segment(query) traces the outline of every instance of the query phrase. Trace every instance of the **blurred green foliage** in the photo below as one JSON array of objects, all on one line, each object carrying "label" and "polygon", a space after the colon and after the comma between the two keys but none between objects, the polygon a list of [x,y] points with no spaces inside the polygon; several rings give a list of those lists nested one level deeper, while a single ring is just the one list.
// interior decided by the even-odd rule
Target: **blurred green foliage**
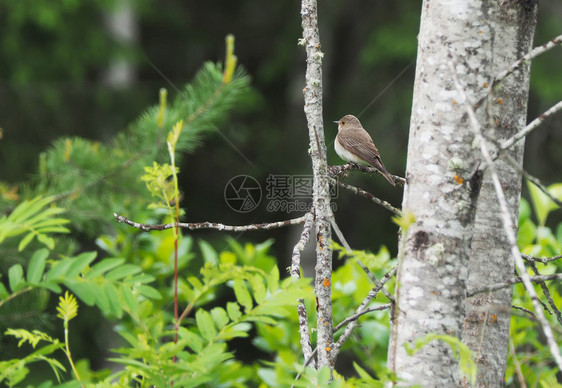
[{"label": "blurred green foliage", "polygon": [[[549,362],[551,358],[550,351],[541,333],[540,325],[533,315],[528,312],[533,311],[532,302],[522,284],[516,284],[514,288],[513,305],[523,308],[527,311],[512,310],[510,333],[511,340],[506,379],[508,386],[517,386],[521,382],[516,372],[520,370],[525,383],[529,386],[556,386],[559,372],[555,366]],[[545,225],[546,218],[552,213],[556,214],[559,207],[534,185],[528,182],[531,195],[529,200],[521,199],[519,214],[518,244],[522,253],[531,257],[554,257],[562,253],[562,222],[553,229]],[[560,328],[562,323],[550,305],[546,303],[547,296],[543,288],[537,284],[535,289],[545,308],[547,319],[553,330],[556,342],[560,343],[562,335]],[[529,275],[546,275],[562,272],[562,258],[545,263],[535,263],[536,270],[529,268]],[[558,310],[559,315],[562,304],[562,290],[558,282],[546,282],[549,296]],[[562,194],[560,188],[562,184],[557,183],[549,186],[549,191],[557,200],[562,200]]]},{"label": "blurred green foliage", "polygon": [[[151,199],[139,178],[144,166],[166,161],[165,136],[159,131],[160,107],[155,105],[138,118],[139,112],[155,102],[159,88],[169,87],[171,98],[165,121],[166,131],[180,119],[194,117],[180,138],[179,151],[194,152],[205,135],[206,147],[182,160],[184,204],[191,219],[252,222],[219,206],[225,181],[242,172],[265,178],[269,173],[309,173],[308,146],[302,109],[303,52],[296,42],[301,33],[298,4],[287,2],[268,3],[246,0],[234,3],[198,2],[154,2],[131,0],[139,31],[138,42],[120,43],[106,28],[104,20],[120,2],[114,0],[10,1],[0,1],[0,177],[1,243],[0,328],[40,329],[55,338],[63,338],[52,322],[56,304],[51,295],[65,287],[75,292],[80,304],[77,317],[69,324],[77,369],[86,382],[107,381],[111,372],[102,365],[110,349],[120,349],[109,356],[125,367],[117,377],[123,384],[144,375],[141,384],[177,382],[187,370],[205,370],[192,383],[243,385],[290,385],[301,368],[297,318],[292,304],[297,290],[309,295],[309,286],[283,281],[284,244],[292,237],[276,234],[277,243],[243,244],[232,238],[183,236],[178,247],[183,305],[193,302],[194,314],[189,315],[180,334],[184,370],[170,363],[170,355],[178,349],[170,342],[173,259],[173,231],[146,233],[113,223],[111,212],[122,211],[136,220],[149,223],[168,221],[163,214],[145,211]],[[415,59],[420,2],[366,2],[337,0],[320,5],[322,49],[325,53],[325,114],[327,123],[347,113],[357,114],[375,98],[395,76]],[[362,116],[363,125],[372,132],[390,171],[399,174],[404,168],[413,78],[412,67]],[[360,377],[346,380],[336,373],[331,386],[376,386],[391,377],[385,369],[388,338],[388,313],[383,311],[360,317],[356,337],[344,345],[337,369]],[[559,213],[530,186],[532,207],[522,199],[518,241],[523,252],[538,256],[560,253],[562,234]],[[395,261],[385,247],[375,253],[347,252],[349,258],[334,272],[335,323],[347,318],[372,285],[353,262],[357,255],[380,277]],[[386,212],[343,193],[337,200],[341,226],[353,232],[355,245],[377,249],[384,243],[395,250],[396,233]],[[549,357],[534,321],[514,314],[511,333],[520,365],[529,382],[553,386],[556,372],[546,361]],[[37,195],[56,194],[59,208],[66,208],[73,232],[69,237],[55,236],[47,224],[19,236],[5,221],[13,221],[22,195],[34,204],[42,201]],[[551,119],[528,139],[527,168],[547,180],[556,178],[561,166],[559,132]],[[560,63],[560,49],[533,62],[529,116],[534,118],[560,97],[561,74],[553,63]],[[180,88],[205,60],[223,55],[218,43],[231,31],[238,37],[237,54],[255,80],[250,91],[248,76],[238,71],[232,85],[223,89],[222,67],[207,63],[189,87]],[[542,44],[559,33],[560,8],[554,1],[541,4],[535,44]],[[115,58],[127,59],[138,76],[130,87],[120,90],[101,82],[105,71]],[[35,353],[30,346],[2,336],[1,357],[19,360]],[[361,175],[349,179],[397,204],[402,195]],[[326,385],[329,378],[326,370],[304,369],[300,386]],[[518,284],[514,303],[530,309],[530,302]],[[516,385],[514,356],[510,356],[507,384]],[[56,376],[34,363],[29,376]],[[545,274],[560,270],[559,261],[540,267]],[[37,209],[45,222],[59,210]],[[325,127],[328,145],[335,138],[336,127]],[[561,305],[559,288],[550,287],[555,304]],[[341,163],[329,145],[329,163]],[[24,378],[27,374],[25,362],[14,376]],[[192,356],[201,347],[210,347],[200,358]],[[252,221],[278,215],[252,214]],[[314,311],[313,299],[308,298],[307,311]],[[211,101],[204,115],[196,114]],[[386,303],[381,295],[373,304]]]}]

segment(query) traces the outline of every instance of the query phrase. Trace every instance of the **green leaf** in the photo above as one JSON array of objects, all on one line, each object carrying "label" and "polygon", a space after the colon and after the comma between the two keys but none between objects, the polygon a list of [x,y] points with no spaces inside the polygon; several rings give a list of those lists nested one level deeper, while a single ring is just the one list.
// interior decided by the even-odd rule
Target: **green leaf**
[{"label": "green leaf", "polygon": [[217,260],[219,256],[212,246],[207,242],[203,240],[199,240],[199,245],[202,255],[205,264],[214,264]]},{"label": "green leaf", "polygon": [[267,293],[263,277],[257,274],[254,275],[248,279],[248,280],[252,288],[254,298],[257,304],[261,304],[265,300]]},{"label": "green leaf", "polygon": [[85,252],[71,259],[72,263],[71,264],[66,272],[66,277],[73,278],[79,275],[97,256],[97,252],[93,251],[94,252]]},{"label": "green leaf", "polygon": [[240,310],[240,306],[235,302],[228,302],[227,305],[227,311],[229,316],[232,321],[237,321],[242,315],[241,311]]},{"label": "green leaf", "polygon": [[45,281],[36,285],[36,287],[47,289],[54,293],[58,294],[62,292],[62,290],[60,286],[54,281]]},{"label": "green leaf", "polygon": [[280,277],[279,270],[277,266],[278,265],[274,265],[269,273],[267,278],[268,284],[268,288],[270,292],[272,294],[276,292],[279,287],[279,275]]},{"label": "green leaf", "polygon": [[118,318],[122,317],[123,312],[120,301],[120,298],[116,288],[111,282],[106,282],[105,285],[104,290],[107,296],[109,302],[110,308],[114,316]]},{"label": "green leaf", "polygon": [[64,277],[63,275],[65,274],[72,263],[72,261],[68,259],[64,259],[60,261],[59,261],[47,272],[46,279],[48,281],[58,279]]},{"label": "green leaf", "polygon": [[49,255],[49,250],[44,248],[35,251],[30,261],[27,272],[27,281],[32,284],[39,283],[43,275],[46,263],[46,260]]},{"label": "green leaf", "polygon": [[94,293],[96,304],[100,309],[104,315],[111,315],[111,310],[110,303],[107,296],[106,292],[104,292],[103,286],[97,289]]},{"label": "green leaf", "polygon": [[373,379],[369,374],[354,361],[353,363],[353,367],[360,377],[361,378],[368,381],[372,381]]},{"label": "green leaf", "polygon": [[87,305],[91,306],[95,304],[96,299],[95,292],[99,292],[97,285],[93,286],[91,283],[76,279],[70,279],[64,283],[71,291]]},{"label": "green leaf", "polygon": [[536,238],[537,234],[537,228],[534,224],[530,219],[526,219],[520,224],[517,233],[517,241],[520,248],[522,249],[527,246],[533,244]]},{"label": "green leaf", "polygon": [[162,297],[159,291],[156,289],[150,286],[146,285],[140,285],[136,287],[139,291],[141,294],[150,299],[160,300]]},{"label": "green leaf", "polygon": [[142,273],[142,274],[137,275],[123,281],[126,283],[130,284],[134,284],[139,283],[137,284],[149,283],[155,280],[155,277],[151,275]]},{"label": "green leaf", "polygon": [[16,264],[9,268],[8,272],[9,282],[10,287],[13,292],[16,292],[20,290],[25,287],[25,281],[23,277],[23,269],[20,264]]},{"label": "green leaf", "polygon": [[30,232],[21,240],[18,246],[18,251],[22,252],[25,248],[32,240],[35,236],[35,234],[34,232]]},{"label": "green leaf", "polygon": [[57,307],[58,312],[57,317],[61,318],[66,322],[72,319],[77,316],[78,304],[74,296],[67,291],[66,291],[65,295],[59,297],[59,303]]},{"label": "green leaf", "polygon": [[130,312],[135,313],[137,313],[139,307],[138,302],[134,294],[131,289],[128,285],[123,283],[120,287],[120,292],[126,305]]},{"label": "green leaf", "polygon": [[202,309],[198,309],[196,313],[196,318],[197,326],[203,338],[209,341],[213,340],[216,336],[217,332],[212,319],[211,315],[206,311]]},{"label": "green leaf", "polygon": [[318,386],[328,386],[328,385],[332,379],[332,372],[330,367],[328,366],[323,366],[318,372]]},{"label": "green leaf", "polygon": [[191,275],[188,279],[189,284],[190,283],[194,290],[198,291],[199,290],[203,289],[204,287],[203,283],[196,277],[192,276]]},{"label": "green leaf", "polygon": [[[540,188],[530,181],[527,181],[527,183],[532,202],[538,222],[539,226],[544,226],[549,213],[553,210],[557,209],[558,207]],[[552,195],[556,197],[558,193],[558,199],[561,199],[562,195],[562,184],[553,185],[547,189]]]},{"label": "green leaf", "polygon": [[199,353],[203,348],[203,342],[201,338],[196,334],[188,330],[184,327],[180,327],[179,332],[179,338],[188,340],[187,341],[188,345],[195,353]]},{"label": "green leaf", "polygon": [[216,325],[217,329],[221,329],[228,324],[229,320],[228,316],[225,310],[221,307],[215,307],[210,312],[213,319]]},{"label": "green leaf", "polygon": [[37,238],[39,242],[46,246],[48,249],[53,250],[55,245],[55,239],[45,234],[38,230]]},{"label": "green leaf", "polygon": [[115,281],[123,278],[129,276],[131,276],[137,273],[141,272],[141,268],[136,265],[132,264],[125,264],[111,271],[104,276],[106,280]]},{"label": "green leaf", "polygon": [[6,289],[3,283],[0,282],[0,299],[6,299],[9,295],[9,293]]},{"label": "green leaf", "polygon": [[520,224],[531,217],[531,208],[528,202],[523,198],[521,198],[520,201],[519,207],[519,211],[518,224]]},{"label": "green leaf", "polygon": [[244,281],[240,279],[234,279],[234,290],[237,301],[244,307],[246,314],[252,309],[253,305],[252,299],[247,287]]},{"label": "green leaf", "polygon": [[107,271],[120,265],[125,262],[125,258],[107,258],[94,265],[90,271],[84,277],[90,279],[95,278]]},{"label": "green leaf", "polygon": [[19,204],[10,215],[11,222],[19,222],[24,219],[29,218],[39,211],[46,205],[54,199],[54,197],[49,197],[45,198],[37,197],[31,200],[26,200]]}]

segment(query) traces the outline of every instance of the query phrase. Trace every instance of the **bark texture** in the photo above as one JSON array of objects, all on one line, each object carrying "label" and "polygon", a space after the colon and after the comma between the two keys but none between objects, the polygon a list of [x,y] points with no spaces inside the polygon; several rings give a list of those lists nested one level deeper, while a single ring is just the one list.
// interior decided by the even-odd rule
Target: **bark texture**
[{"label": "bark texture", "polygon": [[[397,296],[398,312],[394,319],[389,350],[389,365],[406,384],[418,384],[422,386],[462,386],[464,378],[448,345],[441,341],[431,341],[413,355],[407,355],[404,344],[412,345],[430,333],[442,334],[461,338],[465,313],[466,283],[476,211],[482,184],[481,157],[479,148],[473,146],[474,136],[464,106],[458,103],[459,96],[453,81],[449,63],[453,64],[456,75],[471,101],[479,101],[488,93],[493,71],[495,41],[502,38],[495,35],[491,11],[497,2],[472,0],[447,1],[443,0],[425,0],[423,5],[418,45],[418,52],[409,142],[403,213],[413,213],[416,221],[404,232],[399,254],[398,287]],[[479,108],[477,114],[480,122],[487,122],[486,109]]]},{"label": "bark texture", "polygon": [[[512,287],[504,289],[468,298],[466,302],[467,313],[464,321],[462,339],[474,352],[478,368],[477,387],[499,387],[504,385],[507,359],[512,298]],[[467,286],[469,291],[509,280],[513,277],[514,267],[505,235],[502,230],[502,221],[498,202],[489,174],[485,171],[477,207]],[[489,6],[487,14],[488,26],[492,39],[491,75],[496,75],[508,68],[531,50],[536,21],[536,5],[532,2],[500,2]],[[481,124],[485,136],[500,143],[525,128],[530,74],[529,67],[527,63],[498,83],[481,109],[485,111],[487,118]],[[521,189],[521,174],[501,157],[495,164],[505,194],[511,217],[516,225]],[[523,160],[524,138],[504,153],[510,156],[521,166]]]},{"label": "bark texture", "polygon": [[313,208],[316,230],[316,252],[317,258],[315,270],[315,291],[317,300],[317,333],[318,367],[328,366],[334,368],[333,343],[333,329],[331,295],[332,251],[331,247],[330,200],[325,138],[323,129],[322,106],[322,64],[323,54],[321,50],[318,28],[317,0],[303,0],[301,10],[303,33],[303,43],[307,53],[306,84],[303,92],[305,101],[304,109],[307,119],[310,143],[310,154],[312,162],[314,180],[313,191]]}]

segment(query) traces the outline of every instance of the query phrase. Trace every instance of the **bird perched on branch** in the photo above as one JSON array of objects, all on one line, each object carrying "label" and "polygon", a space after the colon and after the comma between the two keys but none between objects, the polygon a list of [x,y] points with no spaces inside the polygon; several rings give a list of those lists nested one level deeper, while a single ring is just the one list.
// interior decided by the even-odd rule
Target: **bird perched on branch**
[{"label": "bird perched on branch", "polygon": [[372,166],[382,173],[389,183],[395,186],[394,180],[382,162],[380,154],[371,137],[356,117],[352,115],[346,115],[338,121],[334,121],[338,126],[338,133],[334,142],[335,150],[342,159],[359,164],[367,164]]}]

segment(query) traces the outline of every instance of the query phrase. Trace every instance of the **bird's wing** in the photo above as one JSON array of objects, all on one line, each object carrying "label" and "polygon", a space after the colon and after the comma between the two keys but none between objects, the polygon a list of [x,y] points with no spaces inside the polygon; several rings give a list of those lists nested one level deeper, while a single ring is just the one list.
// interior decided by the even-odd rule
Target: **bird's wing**
[{"label": "bird's wing", "polygon": [[354,130],[351,134],[347,131],[342,131],[338,133],[339,141],[343,148],[351,152],[375,167],[379,167],[378,164],[382,164],[380,154],[368,133],[364,130],[360,131]]},{"label": "bird's wing", "polygon": [[371,137],[364,129],[359,130],[355,130],[350,134],[346,131],[340,131],[337,136],[342,147],[348,151],[356,155],[367,162],[371,165],[379,170],[387,180],[390,183],[395,187],[395,182],[387,170],[382,162],[380,154]]}]

